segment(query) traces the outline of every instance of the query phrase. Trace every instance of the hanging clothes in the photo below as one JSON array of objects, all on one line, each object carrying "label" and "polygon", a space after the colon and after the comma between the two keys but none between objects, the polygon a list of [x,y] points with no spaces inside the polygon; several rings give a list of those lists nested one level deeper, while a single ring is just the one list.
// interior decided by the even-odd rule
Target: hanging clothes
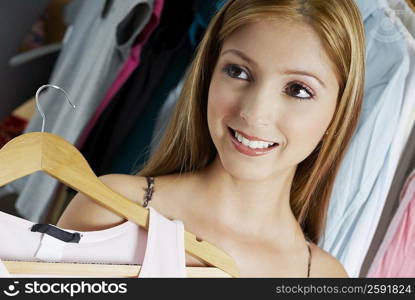
[{"label": "hanging clothes", "polygon": [[411,8],[409,2],[414,0],[404,0],[406,1],[398,0],[388,0],[388,2],[392,9],[396,11],[397,14],[400,19],[412,36],[414,39],[415,37],[415,4],[412,4]]},{"label": "hanging clothes", "polygon": [[[57,134],[73,144],[77,141],[84,127],[93,114],[130,53],[133,42],[148,22],[152,12],[153,0],[117,0],[111,1],[90,0],[82,2],[72,26],[68,31],[62,50],[49,83],[57,85],[67,91],[73,103],[77,106],[76,110],[59,100],[56,91],[47,90],[42,96],[40,101],[46,116],[46,127],[45,131]],[[41,173],[35,173],[28,177],[24,177],[9,184],[19,196],[16,202],[16,207],[19,213],[27,219],[38,222],[44,219],[59,182],[53,178]],[[40,131],[42,122],[41,115],[35,114],[24,132]],[[74,5],[80,5],[77,0]],[[2,188],[3,194],[6,189]]]},{"label": "hanging clothes", "polygon": [[[398,28],[389,18],[384,11],[389,7],[386,0],[371,1],[361,0],[356,0],[364,21],[366,40],[366,69],[364,97],[362,111],[357,128],[336,177],[329,205],[326,226],[319,246],[335,256],[344,266],[350,277],[357,277],[362,263],[377,225],[393,175],[396,169],[397,160],[390,157],[392,143],[396,134],[404,102],[405,80],[409,72],[409,57],[407,45],[404,40],[400,37]],[[389,160],[394,159],[394,164]]]},{"label": "hanging clothes", "polygon": [[[199,43],[211,19],[215,14],[227,1],[203,1],[199,0],[195,2],[195,14],[192,23],[188,32],[190,44],[186,44],[179,53],[174,65],[170,66],[160,85],[151,98],[152,100],[151,104],[147,106],[142,118],[138,119],[134,127],[116,155],[111,168],[107,170],[110,173],[127,173],[134,174],[141,170],[148,158],[157,141],[152,140],[157,137],[155,131],[160,129],[155,128],[157,122],[162,123],[158,126],[166,126],[169,116],[160,116],[160,111],[164,110],[165,114],[170,114],[173,108],[175,103],[170,103],[169,108],[165,107],[166,103],[173,89],[177,90],[178,79],[183,77],[185,70],[189,63],[191,55]],[[157,133],[162,134],[162,132]]]},{"label": "hanging clothes", "polygon": [[415,152],[415,126],[414,126],[406,144],[405,149],[396,172],[386,201],[378,224],[373,238],[371,242],[369,250],[368,250],[360,271],[359,277],[367,277],[368,270],[371,266],[378,251],[386,235],[390,223],[399,207],[400,203],[399,199],[403,189],[405,182],[413,169],[415,168],[415,156],[413,155]]},{"label": "hanging clothes", "polygon": [[400,199],[399,207],[391,223],[369,271],[366,277],[415,277],[415,171],[414,169],[405,183]]},{"label": "hanging clothes", "polygon": [[18,116],[16,116],[12,114],[11,114],[6,118],[0,122],[0,148],[1,148],[11,140],[19,135],[21,135],[28,123],[28,121]]},{"label": "hanging clothes", "polygon": [[[395,159],[399,159],[399,164],[394,175],[394,177],[374,235],[366,255],[360,271],[360,277],[365,277],[371,264],[382,241],[389,225],[399,205],[399,195],[409,174],[415,167],[415,158],[413,154],[415,153],[415,143],[413,143],[415,136],[415,72],[411,71],[408,75],[405,82],[404,100],[401,116],[396,134],[392,143],[392,149],[397,149],[397,151],[391,152],[390,157]],[[389,11],[392,19],[399,18],[405,27],[404,29],[397,21],[397,26],[400,26],[400,34],[407,42],[410,58],[410,70],[415,70],[415,41],[413,37],[415,34],[415,26],[411,26],[411,24],[415,25],[415,14],[408,6],[405,1],[393,0],[388,0],[388,3],[393,11]],[[401,150],[401,145],[406,141],[405,147]]]},{"label": "hanging clothes", "polygon": [[[33,230],[35,223],[4,213],[0,211],[0,238],[2,242],[0,249],[0,277],[75,277],[69,276],[46,274],[10,274],[1,260],[60,262],[74,263],[129,264],[142,264],[138,277],[187,277],[186,270],[184,239],[184,223],[180,220],[170,220],[159,213],[153,207],[149,206],[149,223],[148,232],[133,222],[127,221],[119,225],[107,229],[95,231],[76,231],[63,229],[49,225],[37,225],[37,227],[42,226],[48,234]],[[69,236],[72,240],[68,241],[62,240]],[[22,243],[26,247],[21,247]]]},{"label": "hanging clothes", "polygon": [[174,57],[174,64],[170,64],[163,75],[157,87],[153,92],[150,98],[151,100],[146,106],[140,118],[138,118],[132,129],[115,155],[108,169],[103,171],[110,173],[119,173],[136,174],[148,158],[151,139],[157,117],[157,115],[171,90],[176,86],[178,81],[183,75],[194,53],[192,48],[187,38]]},{"label": "hanging clothes", "polygon": [[154,0],[153,12],[149,22],[140,34],[132,49],[129,57],[122,68],[116,79],[113,83],[91,119],[83,131],[82,135],[77,143],[78,149],[82,148],[91,131],[102,113],[121,87],[140,63],[141,59],[141,52],[144,45],[153,31],[158,25],[161,14],[164,4],[164,0]]},{"label": "hanging clothes", "polygon": [[[195,2],[195,16],[188,33],[191,44],[194,50],[196,48],[202,38],[211,18],[218,12],[227,1],[226,0],[202,1],[200,0]],[[174,89],[169,94],[165,102],[158,113],[157,120],[153,130],[152,139],[150,143],[150,155],[153,154],[167,126],[168,121],[176,104],[177,101],[184,83],[184,76]],[[137,165],[142,165],[144,161],[141,157],[138,157]]]},{"label": "hanging clothes", "polygon": [[161,138],[167,127],[167,125],[171,117],[174,108],[182,90],[184,82],[184,76],[177,85],[169,94],[166,100],[158,113],[156,123],[153,132],[152,140],[150,143],[150,155],[153,155],[159,143]]},{"label": "hanging clothes", "polygon": [[220,9],[228,0],[212,0],[208,1],[200,0],[195,0],[195,14],[194,19],[190,27],[188,32],[192,47],[196,48],[202,38],[205,31],[211,19]]},{"label": "hanging clothes", "polygon": [[137,121],[142,118],[146,107],[153,99],[151,98],[171,64],[175,64],[175,58],[179,50],[183,47],[187,40],[186,32],[190,25],[193,15],[193,8],[190,0],[186,0],[181,7],[170,1],[166,1],[160,20],[159,26],[153,32],[143,49],[141,63],[118,92],[102,114],[92,131],[81,151],[96,174],[100,175],[110,173],[112,164],[120,148]]}]

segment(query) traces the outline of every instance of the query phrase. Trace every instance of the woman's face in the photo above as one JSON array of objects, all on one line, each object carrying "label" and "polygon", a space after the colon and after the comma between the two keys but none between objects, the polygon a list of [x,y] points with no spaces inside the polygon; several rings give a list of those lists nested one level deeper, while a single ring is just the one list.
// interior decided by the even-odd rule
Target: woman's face
[{"label": "woman's face", "polygon": [[[309,156],[323,137],[334,114],[339,88],[333,65],[326,54],[316,33],[307,24],[270,20],[246,24],[225,40],[211,79],[208,97],[208,124],[210,133],[224,168],[238,178],[251,179],[261,179],[289,170],[295,170],[297,164]],[[270,148],[262,148],[270,145],[262,141],[278,143]],[[234,139],[236,129],[238,135]]]}]

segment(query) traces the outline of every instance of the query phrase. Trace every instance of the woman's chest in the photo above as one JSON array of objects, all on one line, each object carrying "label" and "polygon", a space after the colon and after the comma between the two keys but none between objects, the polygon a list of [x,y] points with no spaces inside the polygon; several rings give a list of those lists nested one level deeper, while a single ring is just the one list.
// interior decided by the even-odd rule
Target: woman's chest
[{"label": "woman's chest", "polygon": [[[236,251],[224,251],[231,255],[237,265],[240,273],[240,277],[257,277],[261,278],[270,277],[292,277],[297,278],[304,277],[308,277],[308,260],[305,254],[298,254],[294,253],[288,254],[275,254],[253,248],[250,254],[241,254]],[[212,267],[209,265],[187,253],[186,254],[186,267]],[[228,252],[233,252],[232,254]]]},{"label": "woman's chest", "polygon": [[[223,228],[216,223],[205,217],[201,214],[193,213],[184,209],[189,206],[181,202],[180,197],[176,199],[168,198],[171,201],[167,201],[162,197],[152,199],[152,206],[163,215],[172,220],[174,219],[183,221],[185,230],[195,235],[199,239],[207,241],[232,257],[236,264],[240,272],[240,277],[307,277],[308,263],[308,251],[306,246],[298,242],[295,248],[282,250],[280,249],[286,247],[282,242],[279,244],[262,243],[254,240],[249,236],[236,236]],[[186,266],[191,267],[210,267],[212,266],[186,252],[185,254]],[[174,203],[174,205],[167,205],[170,203]]]}]

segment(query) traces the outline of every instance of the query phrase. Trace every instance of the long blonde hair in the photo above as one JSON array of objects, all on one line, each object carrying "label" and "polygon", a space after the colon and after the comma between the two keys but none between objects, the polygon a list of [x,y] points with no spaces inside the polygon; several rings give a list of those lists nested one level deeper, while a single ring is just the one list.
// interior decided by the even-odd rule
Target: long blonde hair
[{"label": "long blonde hair", "polygon": [[353,0],[229,0],[212,19],[198,47],[191,65],[186,73],[184,85],[170,120],[157,148],[141,170],[136,174],[142,176],[158,176],[176,173],[193,172],[205,167],[213,161],[217,152],[210,135],[207,123],[207,99],[210,80],[222,46],[225,39],[236,30],[247,23],[266,18],[276,18],[304,22],[312,26],[319,36],[329,57],[333,61],[340,88],[335,112],[328,129],[328,133],[320,142],[311,154],[297,166],[290,193],[290,205],[295,216],[307,237],[317,244],[324,228],[329,200],[335,177],[357,125],[363,97],[365,64],[364,31],[361,15]]}]

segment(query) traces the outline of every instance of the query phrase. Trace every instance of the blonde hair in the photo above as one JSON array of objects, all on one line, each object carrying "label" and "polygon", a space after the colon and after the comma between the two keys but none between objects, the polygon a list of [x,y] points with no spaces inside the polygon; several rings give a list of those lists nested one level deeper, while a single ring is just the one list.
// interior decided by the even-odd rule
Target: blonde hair
[{"label": "blonde hair", "polygon": [[298,164],[290,193],[290,205],[295,216],[307,237],[317,244],[325,224],[329,198],[333,187],[335,176],[356,128],[361,109],[364,85],[365,56],[364,41],[364,29],[361,16],[353,0],[229,0],[212,19],[198,47],[191,65],[186,74],[184,85],[168,125],[153,156],[149,158],[144,167],[137,175],[144,176],[160,176],[174,173],[193,172],[205,167],[213,161],[217,152],[210,135],[207,123],[207,99],[210,80],[222,46],[225,39],[236,30],[247,23],[266,18],[276,18],[291,21],[306,22],[317,32],[329,57],[335,65],[335,70],[340,87],[337,102],[336,110],[328,129],[328,133],[307,158]]}]

